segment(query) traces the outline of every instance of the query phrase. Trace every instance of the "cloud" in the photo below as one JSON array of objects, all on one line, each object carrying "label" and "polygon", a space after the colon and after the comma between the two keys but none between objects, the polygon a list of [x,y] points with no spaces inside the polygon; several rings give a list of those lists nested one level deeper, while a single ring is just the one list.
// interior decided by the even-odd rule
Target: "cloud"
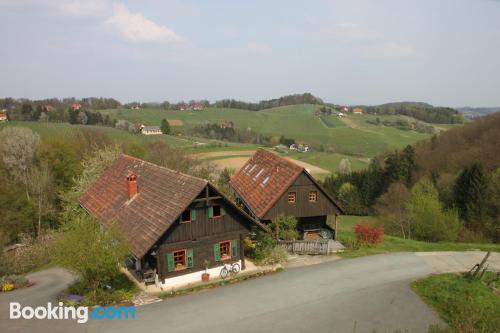
[{"label": "cloud", "polygon": [[131,12],[125,5],[116,3],[113,6],[113,12],[111,16],[104,21],[104,25],[114,32],[118,34],[126,40],[134,42],[149,42],[160,43],[177,42],[181,40],[179,36],[172,30],[164,26],[158,24],[146,18],[143,14]]},{"label": "cloud", "polygon": [[371,30],[366,29],[354,23],[338,23],[329,29],[330,34],[332,35],[334,39],[345,41],[370,41],[379,39],[381,37],[377,33]]},{"label": "cloud", "polygon": [[381,44],[378,44],[371,47],[367,47],[364,51],[364,56],[368,58],[388,59],[403,58],[411,57],[416,55],[417,53],[415,49],[412,45],[408,44],[398,43],[389,41]]},{"label": "cloud", "polygon": [[29,9],[34,10],[39,10],[65,17],[69,17],[79,19],[91,19],[93,24],[97,24],[97,28],[114,33],[128,41],[135,42],[168,43],[181,41],[181,38],[172,30],[165,26],[156,23],[148,19],[141,12],[132,12],[126,5],[110,0],[45,0],[44,2],[33,0],[0,0],[0,7],[21,8],[25,10]]}]

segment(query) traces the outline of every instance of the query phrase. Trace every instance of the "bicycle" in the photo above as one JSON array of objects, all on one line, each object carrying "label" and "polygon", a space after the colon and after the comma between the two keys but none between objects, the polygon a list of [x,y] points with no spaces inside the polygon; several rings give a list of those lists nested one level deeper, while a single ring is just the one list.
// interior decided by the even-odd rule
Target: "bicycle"
[{"label": "bicycle", "polygon": [[220,272],[220,277],[223,279],[228,278],[226,277],[230,274],[234,275],[238,273],[240,271],[240,267],[239,263],[234,263],[232,264],[224,264]]}]

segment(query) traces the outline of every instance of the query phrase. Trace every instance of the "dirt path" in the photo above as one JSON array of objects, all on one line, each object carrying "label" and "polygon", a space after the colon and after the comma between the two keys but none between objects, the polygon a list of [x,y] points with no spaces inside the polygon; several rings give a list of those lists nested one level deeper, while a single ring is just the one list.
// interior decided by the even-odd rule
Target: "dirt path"
[{"label": "dirt path", "polygon": [[348,126],[354,129],[358,129],[361,127],[356,124],[356,123],[346,116],[344,117],[342,117],[341,120]]}]

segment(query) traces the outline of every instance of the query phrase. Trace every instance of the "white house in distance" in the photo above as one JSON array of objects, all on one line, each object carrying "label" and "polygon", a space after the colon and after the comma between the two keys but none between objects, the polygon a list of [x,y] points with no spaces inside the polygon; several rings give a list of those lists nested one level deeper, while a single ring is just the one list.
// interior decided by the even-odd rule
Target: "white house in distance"
[{"label": "white house in distance", "polygon": [[159,126],[147,126],[141,125],[141,133],[145,135],[161,135],[162,133],[162,132]]}]

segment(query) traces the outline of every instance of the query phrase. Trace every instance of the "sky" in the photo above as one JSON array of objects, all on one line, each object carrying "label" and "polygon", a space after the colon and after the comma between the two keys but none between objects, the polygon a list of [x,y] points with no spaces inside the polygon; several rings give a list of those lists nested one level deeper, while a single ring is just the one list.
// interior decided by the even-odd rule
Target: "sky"
[{"label": "sky", "polygon": [[196,0],[86,0],[0,0],[0,97],[23,97],[30,98],[102,96],[115,98],[123,102],[206,99],[213,101],[225,98],[255,101],[296,93],[310,92],[328,102],[340,104],[377,104],[399,101],[420,101],[442,106],[500,106],[500,0],[270,0],[264,1]]}]

